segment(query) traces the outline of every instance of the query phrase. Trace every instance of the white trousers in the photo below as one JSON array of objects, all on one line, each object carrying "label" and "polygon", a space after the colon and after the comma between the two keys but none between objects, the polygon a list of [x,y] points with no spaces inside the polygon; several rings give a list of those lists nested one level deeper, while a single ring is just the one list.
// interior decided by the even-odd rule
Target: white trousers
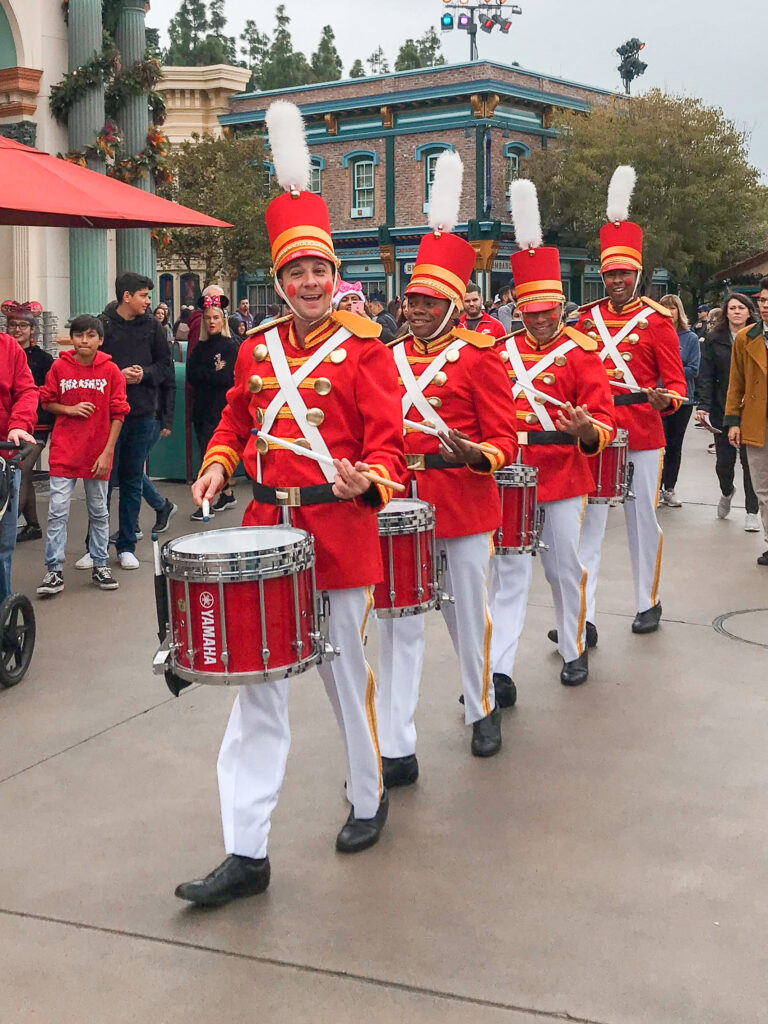
[{"label": "white trousers", "polygon": [[[552,592],[558,635],[558,650],[565,661],[573,661],[584,652],[586,611],[586,570],[579,557],[580,532],[587,497],[575,497],[568,499],[543,503],[544,517],[541,540],[548,550],[542,549],[540,555],[546,578]],[[532,574],[533,557],[529,554],[496,556],[492,559],[491,576],[491,612],[494,624],[492,648],[492,671],[512,677],[515,657],[524,621]]]},{"label": "white trousers", "polygon": [[[492,535],[483,533],[466,537],[437,539],[437,555],[445,554],[447,565],[445,588],[455,601],[442,603],[441,610],[457,656],[464,695],[465,723],[471,724],[489,715],[495,706],[495,697],[491,690],[490,654],[491,622],[488,606],[489,564],[492,552]],[[379,682],[377,694],[377,717],[382,756],[393,758],[412,755],[416,748],[416,730],[414,721],[425,649],[425,614],[392,619],[377,619],[379,636]]]},{"label": "white trousers", "polygon": [[[662,552],[663,536],[656,514],[663,461],[664,449],[630,450],[627,456],[634,467],[631,490],[636,497],[623,503],[633,577],[636,609],[640,613],[657,604]],[[581,537],[580,555],[588,571],[587,596],[587,620],[595,622],[596,592],[602,545],[608,517],[608,505],[588,505]]]},{"label": "white trousers", "polygon": [[[218,757],[218,777],[225,852],[260,859],[266,855],[270,821],[282,785],[290,743],[288,707],[288,679],[239,687]],[[382,794],[381,767],[376,724],[374,676],[363,652],[363,637],[372,602],[370,587],[329,591],[329,640],[342,654],[318,666],[345,744],[347,795],[358,818],[372,818],[377,812]]]}]

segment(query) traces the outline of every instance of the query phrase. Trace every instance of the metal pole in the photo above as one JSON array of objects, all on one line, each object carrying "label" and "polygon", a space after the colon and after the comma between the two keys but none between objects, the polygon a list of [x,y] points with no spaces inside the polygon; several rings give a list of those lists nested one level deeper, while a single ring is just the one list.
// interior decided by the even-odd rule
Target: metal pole
[{"label": "metal pole", "polygon": [[468,33],[470,38],[470,61],[474,61],[479,59],[479,51],[477,45],[477,24],[475,21],[475,8],[471,8],[470,13],[470,24],[468,29]]}]

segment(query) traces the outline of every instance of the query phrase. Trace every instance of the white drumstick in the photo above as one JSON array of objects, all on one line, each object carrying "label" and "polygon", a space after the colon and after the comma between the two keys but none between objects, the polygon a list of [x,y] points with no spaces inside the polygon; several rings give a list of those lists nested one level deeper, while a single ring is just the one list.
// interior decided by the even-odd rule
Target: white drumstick
[{"label": "white drumstick", "polygon": [[202,512],[203,522],[209,522],[210,518],[210,503],[208,499],[204,497],[202,504]]},{"label": "white drumstick", "polygon": [[[440,431],[433,427],[404,418],[404,426],[410,429],[422,432],[429,435],[438,437],[440,443],[447,451],[451,451],[450,447],[446,444],[440,436]],[[464,444],[488,454],[495,454],[496,450],[493,446],[464,439]]]},{"label": "white drumstick", "polygon": [[[565,408],[567,403],[523,383],[518,380],[516,383],[520,388],[529,393],[540,398],[544,401],[554,405],[560,408]],[[613,428],[599,420],[596,419],[587,413],[587,419],[594,425],[611,432]]]},{"label": "white drumstick", "polygon": [[665,388],[654,389],[634,386],[618,380],[609,379],[609,383],[616,387],[623,388],[633,393],[647,393],[652,390],[657,390],[663,395],[680,401],[684,404],[691,404],[688,399],[684,399],[675,392]]},{"label": "white drumstick", "polygon": [[[324,465],[334,467],[334,459],[330,456],[299,445],[285,439],[274,436],[267,432],[253,429],[252,433],[270,443],[284,448],[296,454],[310,459]],[[406,488],[401,484],[387,479],[367,470],[363,475],[372,482],[395,491],[404,492]]]}]

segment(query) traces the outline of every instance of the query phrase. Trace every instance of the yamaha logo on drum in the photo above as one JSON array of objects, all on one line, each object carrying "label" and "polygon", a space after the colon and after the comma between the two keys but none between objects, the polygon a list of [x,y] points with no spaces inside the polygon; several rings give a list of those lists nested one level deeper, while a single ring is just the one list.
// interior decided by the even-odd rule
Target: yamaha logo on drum
[{"label": "yamaha logo on drum", "polygon": [[216,630],[213,609],[215,602],[214,596],[209,590],[200,592],[199,601],[202,610],[201,616],[202,649],[204,665],[216,665],[218,661]]}]

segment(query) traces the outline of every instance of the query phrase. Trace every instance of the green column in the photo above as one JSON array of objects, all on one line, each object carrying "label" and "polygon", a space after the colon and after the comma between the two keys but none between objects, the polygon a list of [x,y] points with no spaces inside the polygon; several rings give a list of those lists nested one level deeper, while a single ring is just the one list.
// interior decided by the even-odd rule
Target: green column
[{"label": "green column", "polygon": [[[106,231],[102,229],[71,229],[69,250],[70,280],[70,311],[72,316],[85,312],[96,314],[103,309],[108,299]],[[71,71],[90,60],[102,47],[102,0],[70,0],[68,19],[69,70]],[[103,85],[88,90],[86,94],[74,103],[68,118],[68,137],[70,149],[81,149],[94,144],[96,136],[105,123]],[[105,174],[105,164],[100,160],[87,161],[90,169]]]},{"label": "green column", "polygon": [[[146,47],[145,26],[145,0],[123,0],[116,30],[116,43],[121,55],[122,68],[126,68],[143,59]],[[155,280],[155,259],[149,229],[118,229],[116,235],[117,272],[134,271]],[[149,122],[148,104],[146,95],[131,96],[118,114],[118,122],[124,135],[126,155],[135,155],[145,149]],[[154,181],[148,175],[135,184],[145,191],[154,192]]]}]

